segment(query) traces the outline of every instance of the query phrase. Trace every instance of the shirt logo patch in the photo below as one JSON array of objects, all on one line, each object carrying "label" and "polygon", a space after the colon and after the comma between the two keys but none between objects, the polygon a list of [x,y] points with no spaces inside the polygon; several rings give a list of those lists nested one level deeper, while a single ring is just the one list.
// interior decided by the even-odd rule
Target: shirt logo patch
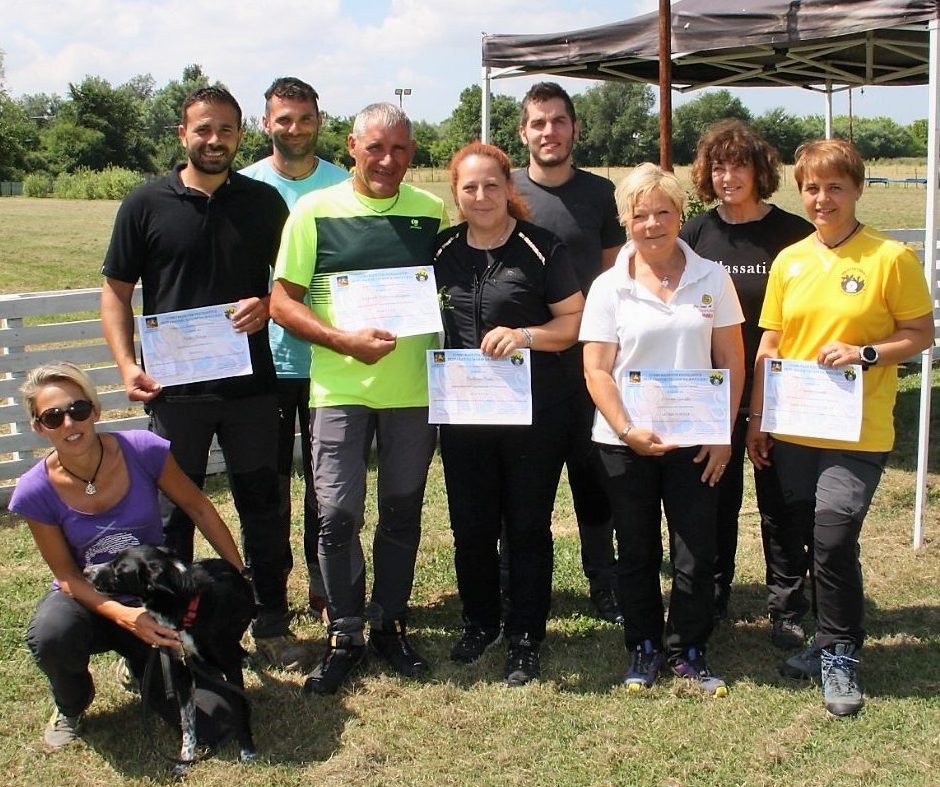
[{"label": "shirt logo patch", "polygon": [[856,295],[861,293],[865,286],[865,273],[859,269],[848,269],[842,276],[840,286],[843,292],[849,295]]},{"label": "shirt logo patch", "polygon": [[414,230],[422,230],[420,219],[416,218],[412,218],[410,221],[410,228]]}]

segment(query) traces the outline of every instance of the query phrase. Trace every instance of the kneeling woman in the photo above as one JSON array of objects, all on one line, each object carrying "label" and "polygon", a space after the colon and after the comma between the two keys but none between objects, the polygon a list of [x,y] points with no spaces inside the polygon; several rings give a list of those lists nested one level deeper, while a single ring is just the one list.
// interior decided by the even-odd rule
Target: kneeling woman
[{"label": "kneeling woman", "polygon": [[[152,648],[177,646],[178,632],[158,624],[144,608],[97,592],[81,573],[86,565],[107,562],[123,549],[137,544],[161,545],[164,540],[157,493],[161,491],[187,512],[219,555],[241,571],[245,569],[231,534],[208,499],[181,470],[169,452],[169,442],[144,430],[98,435],[95,426],[102,409],[94,386],[82,370],[70,363],[53,363],[31,370],[21,390],[34,430],[52,444],[53,450],[19,479],[8,508],[26,519],[36,545],[55,578],[53,588],[40,602],[28,628],[27,643],[37,663],[49,681],[55,707],[44,734],[45,747],[56,750],[78,740],[78,723],[96,693],[88,667],[91,654],[113,650],[124,656],[132,676],[140,680]],[[147,700],[171,723],[179,724],[179,709],[168,706],[156,679]],[[205,718],[199,713],[196,732],[206,742]]]},{"label": "kneeling woman", "polygon": [[540,675],[539,645],[544,638],[550,601],[553,556],[551,515],[565,453],[568,399],[577,394],[577,381],[567,372],[559,353],[575,344],[584,300],[564,246],[554,235],[525,221],[526,206],[511,186],[509,158],[500,148],[476,142],[458,150],[451,163],[452,188],[464,222],[441,233],[434,265],[437,284],[446,295],[443,312],[447,348],[480,350],[487,356],[504,359],[523,347],[531,349],[533,417],[531,426],[495,426],[442,425],[441,449],[454,541],[458,589],[463,606],[464,634],[451,651],[451,659],[467,664],[478,658],[501,637],[501,608],[498,542],[503,524],[509,560],[509,614],[503,623],[509,642],[506,684],[521,685]]},{"label": "kneeling woman", "polygon": [[[623,682],[633,691],[653,685],[665,655],[674,673],[719,696],[728,692],[725,684],[708,669],[704,651],[714,623],[713,568],[716,542],[718,483],[730,459],[731,444],[682,447],[666,443],[654,432],[634,425],[624,407],[619,384],[629,370],[729,368],[731,391],[729,424],[733,423],[743,388],[742,310],[729,275],[720,264],[700,258],[678,236],[685,193],[676,177],[649,163],[639,166],[618,185],[615,195],[621,220],[631,241],[621,250],[612,269],[598,276],[589,293],[581,326],[587,387],[598,409],[592,436],[600,449],[603,482],[610,499],[618,545],[618,597],[625,620],[625,644],[633,659]],[[665,627],[659,577],[662,554],[660,505],[665,509],[674,575],[668,617]]]}]

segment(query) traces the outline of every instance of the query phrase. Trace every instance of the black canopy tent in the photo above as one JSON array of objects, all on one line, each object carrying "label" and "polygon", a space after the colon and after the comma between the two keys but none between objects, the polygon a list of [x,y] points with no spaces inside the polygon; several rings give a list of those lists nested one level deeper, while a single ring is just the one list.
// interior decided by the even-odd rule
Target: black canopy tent
[{"label": "black canopy tent", "polygon": [[[938,125],[940,114],[940,0],[678,0],[671,6],[671,61],[673,89],[684,92],[705,87],[791,86],[827,94],[827,135],[831,134],[831,95],[835,91],[861,85],[929,85],[927,201],[925,220],[925,273],[937,304]],[[624,80],[658,84],[658,11],[608,25],[556,34],[483,36],[483,137],[489,136],[490,79],[539,74],[602,80]],[[930,414],[932,350],[923,353],[914,531],[914,546],[921,546],[926,488]]]}]

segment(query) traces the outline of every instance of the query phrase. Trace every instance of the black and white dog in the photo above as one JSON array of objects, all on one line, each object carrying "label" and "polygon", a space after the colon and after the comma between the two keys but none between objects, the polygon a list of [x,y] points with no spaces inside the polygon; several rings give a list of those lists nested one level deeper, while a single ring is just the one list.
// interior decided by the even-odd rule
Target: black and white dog
[{"label": "black and white dog", "polygon": [[250,724],[250,708],[244,690],[242,661],[246,653],[239,642],[254,616],[255,603],[251,585],[231,564],[221,559],[204,559],[187,566],[162,547],[142,545],[125,549],[110,562],[86,567],[84,573],[95,588],[106,594],[137,596],[159,624],[180,631],[182,658],[178,652],[172,660],[171,675],[180,708],[182,741],[179,760],[174,772],[181,776],[194,760],[197,745],[194,671],[200,675],[231,702],[234,732],[240,747],[240,760],[253,761],[256,755]]}]

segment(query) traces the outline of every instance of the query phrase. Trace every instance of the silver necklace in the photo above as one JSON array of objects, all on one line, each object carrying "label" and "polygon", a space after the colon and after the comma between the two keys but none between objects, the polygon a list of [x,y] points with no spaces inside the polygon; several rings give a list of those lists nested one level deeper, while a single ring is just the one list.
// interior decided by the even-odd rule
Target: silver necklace
[{"label": "silver necklace", "polygon": [[100,435],[97,435],[100,452],[99,459],[95,471],[90,479],[85,479],[67,468],[61,460],[61,456],[58,456],[58,460],[62,469],[68,474],[74,478],[86,484],[85,489],[85,494],[89,496],[95,495],[98,491],[95,482],[103,461],[104,452],[103,443]]}]

